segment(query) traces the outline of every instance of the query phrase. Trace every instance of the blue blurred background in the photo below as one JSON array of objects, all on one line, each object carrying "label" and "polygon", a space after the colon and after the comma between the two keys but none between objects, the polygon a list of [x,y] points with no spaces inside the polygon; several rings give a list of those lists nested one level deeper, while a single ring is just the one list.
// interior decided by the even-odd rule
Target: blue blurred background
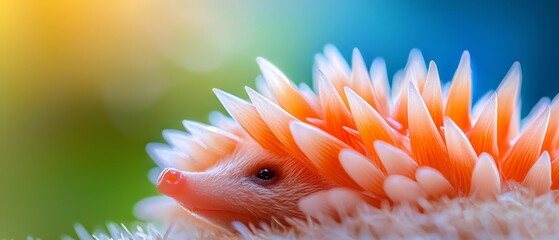
[{"label": "blue blurred background", "polygon": [[410,49],[419,47],[427,60],[436,60],[443,81],[450,81],[463,49],[471,52],[474,72],[474,93],[476,98],[496,87],[514,61],[521,61],[523,72],[522,102],[524,115],[542,96],[553,97],[559,90],[559,8],[557,3],[540,3],[513,1],[471,1],[464,3],[441,1],[292,1],[114,0],[81,1],[63,0],[28,1],[0,0],[0,238],[22,238],[29,235],[45,239],[59,238],[63,234],[73,235],[73,223],[80,222],[88,229],[96,229],[111,221],[129,223],[134,221],[132,207],[140,199],[157,193],[147,179],[147,170],[154,166],[145,152],[145,143],[162,140],[161,131],[167,128],[181,129],[181,119],[205,120],[211,110],[222,110],[210,89],[216,87],[243,96],[243,85],[252,86],[258,70],[254,60],[258,55],[268,58],[296,82],[310,81],[313,56],[327,43],[334,43],[348,59],[353,47],[359,47],[368,63],[376,56],[385,57],[390,75],[404,66]]}]

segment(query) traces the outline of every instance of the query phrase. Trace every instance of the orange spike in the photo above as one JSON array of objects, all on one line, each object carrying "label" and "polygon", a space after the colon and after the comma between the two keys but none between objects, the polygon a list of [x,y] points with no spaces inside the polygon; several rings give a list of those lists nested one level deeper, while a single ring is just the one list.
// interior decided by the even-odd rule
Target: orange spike
[{"label": "orange spike", "polygon": [[268,90],[272,91],[280,106],[286,111],[300,120],[304,120],[308,117],[316,118],[320,116],[316,113],[311,105],[306,100],[302,93],[298,91],[291,81],[276,67],[268,61],[263,58],[257,58],[257,62],[266,81],[269,86]]},{"label": "orange spike", "polygon": [[439,127],[443,125],[443,99],[440,80],[437,67],[435,63],[432,60],[429,64],[429,67],[423,92],[422,97],[431,116],[435,125],[435,126]]},{"label": "orange spike", "polygon": [[471,87],[471,77],[470,56],[468,50],[463,53],[458,67],[453,78],[451,87],[448,94],[445,112],[446,112],[446,116],[450,117],[461,129],[466,130],[470,129],[471,119],[470,121]]},{"label": "orange spike", "polygon": [[323,109],[323,113],[325,122],[326,130],[334,136],[338,138],[347,143],[351,143],[351,138],[347,132],[342,128],[345,126],[355,128],[353,120],[350,113],[342,99],[338,94],[331,83],[324,77],[319,77],[317,82],[319,95]]},{"label": "orange spike", "polygon": [[178,149],[174,149],[165,144],[157,143],[151,143],[146,146],[147,152],[154,161],[161,169],[168,168],[176,168],[185,171],[204,171],[199,164],[191,160],[187,155],[183,153]]},{"label": "orange spike", "polygon": [[506,154],[502,160],[501,164],[504,177],[518,182],[522,181],[525,177],[530,168],[537,160],[540,155],[544,138],[549,120],[549,109],[547,106],[540,115],[531,122],[529,124],[519,138]]},{"label": "orange spike", "polygon": [[441,173],[434,169],[429,167],[420,167],[417,171],[415,175],[416,180],[423,190],[429,197],[436,198],[447,195],[453,195],[454,191],[453,187],[445,177]]},{"label": "orange spike", "polygon": [[483,153],[485,154],[481,154],[477,161],[472,173],[471,186],[470,194],[474,194],[481,198],[492,198],[496,194],[500,193],[501,187],[501,182],[500,175],[495,164],[495,162],[491,155]]},{"label": "orange spike", "polygon": [[241,138],[248,137],[248,136],[245,130],[234,120],[230,117],[226,116],[222,113],[218,111],[214,111],[210,113],[209,118],[209,123],[212,125],[222,129],[231,133]]},{"label": "orange spike", "polygon": [[408,105],[409,115],[409,134],[412,156],[417,161],[420,166],[430,166],[440,171],[445,177],[449,177],[453,173],[445,171],[449,167],[445,164],[448,156],[445,144],[437,128],[433,122],[427,108],[424,103],[417,90],[410,83],[409,92],[409,101]]},{"label": "orange spike", "polygon": [[522,184],[532,190],[537,194],[541,194],[547,192],[550,188],[552,184],[551,171],[551,165],[549,153],[545,151],[543,153],[536,162],[530,169],[527,174]]},{"label": "orange spike", "polygon": [[559,157],[555,157],[551,162],[551,168],[552,180],[552,184],[551,188],[555,190],[558,190],[559,188]]},{"label": "orange spike", "polygon": [[[332,45],[326,45],[324,48],[324,53],[328,61],[331,75],[325,75],[327,79],[331,82],[338,94],[341,96],[343,95],[343,88],[349,85],[350,66],[349,66],[341,54],[337,49],[337,48]],[[328,72],[323,71],[324,74],[327,74]]]},{"label": "orange spike", "polygon": [[411,83],[401,83],[406,86],[399,87],[402,89],[400,90],[395,100],[395,104],[391,114],[393,120],[397,121],[402,127],[401,131],[402,130],[409,128],[408,123],[409,118],[408,116],[409,112],[408,111],[408,103],[409,103],[408,99],[409,85]]},{"label": "orange spike", "polygon": [[494,94],[493,94],[480,114],[475,124],[472,128],[468,133],[469,138],[472,146],[478,155],[484,152],[488,153],[493,156],[494,160],[499,158],[499,153],[497,141],[497,101],[498,97]]},{"label": "orange spike", "polygon": [[288,153],[294,156],[306,164],[310,166],[309,161],[301,151],[293,139],[291,132],[289,128],[289,123],[293,121],[298,121],[296,118],[277,105],[265,98],[261,95],[250,88],[246,86],[246,90],[248,95],[262,119],[283,146],[284,146]]},{"label": "orange spike", "polygon": [[287,150],[280,144],[276,144],[280,141],[273,133],[270,128],[262,118],[256,109],[253,105],[237,97],[215,88],[213,91],[221,103],[227,111],[241,126],[251,137],[265,149],[269,150],[277,154],[284,154]]},{"label": "orange spike", "polygon": [[486,93],[476,101],[472,108],[472,123],[474,123],[478,120],[481,113],[488,103],[488,102],[493,95],[497,95],[495,91],[490,91]]},{"label": "orange spike", "polygon": [[410,178],[414,178],[415,171],[418,167],[417,163],[407,154],[401,150],[401,149],[389,144],[382,141],[375,141],[374,146],[379,159],[385,169],[388,175],[402,175]]},{"label": "orange spike", "polygon": [[497,90],[498,98],[497,105],[498,115],[497,117],[498,121],[497,128],[499,150],[503,152],[508,149],[510,140],[515,137],[519,130],[514,128],[513,121],[518,121],[519,114],[520,110],[518,109],[519,103],[519,98],[521,82],[522,77],[520,64],[515,61],[499,86]]},{"label": "orange spike", "polygon": [[262,75],[257,76],[255,83],[256,89],[259,93],[260,93],[265,97],[271,101],[277,104],[278,102],[273,91],[270,88],[266,81]]},{"label": "orange spike", "polygon": [[418,89],[419,92],[422,93],[424,88],[424,85],[426,80],[427,70],[425,66],[425,62],[422,54],[420,50],[416,49],[412,49],[409,54],[408,61],[405,68],[404,73],[404,77],[409,79],[409,81],[413,82]]},{"label": "orange spike", "polygon": [[448,162],[446,171],[453,172],[446,176],[453,185],[464,193],[468,193],[471,181],[471,175],[477,159],[477,155],[466,136],[462,131],[450,118],[446,118],[445,123],[445,137],[447,146],[448,158],[449,162]]},{"label": "orange spike", "polygon": [[[400,96],[407,88],[407,83],[404,84],[404,69],[400,69],[394,73],[392,80],[391,94],[393,102],[393,107],[395,107],[391,113],[393,116],[395,113],[396,109]],[[403,88],[406,87],[406,89]]]},{"label": "orange spike", "polygon": [[187,156],[187,159],[194,162],[198,169],[203,170],[211,166],[217,162],[223,156],[219,154],[208,149],[208,147],[198,139],[193,136],[180,131],[172,130],[165,130],[163,133],[164,138],[175,147],[178,151]]},{"label": "orange spike", "polygon": [[305,98],[308,103],[314,108],[316,113],[322,113],[322,107],[320,101],[320,100],[317,95],[305,82],[299,84],[299,89],[301,93]]},{"label": "orange spike", "polygon": [[[349,88],[346,88],[346,93],[356,127],[360,134],[359,135],[369,156],[374,156],[375,154],[373,144],[377,139],[399,147],[401,146],[394,132],[386,122],[375,109],[371,107],[368,103]],[[378,160],[377,162],[378,166],[382,166]]]},{"label": "orange spike", "polygon": [[390,175],[385,179],[384,184],[384,190],[387,196],[393,201],[399,203],[407,203],[414,204],[420,199],[425,197],[425,193],[422,189],[418,183],[411,179],[404,176],[398,175]]},{"label": "orange spike", "polygon": [[239,138],[232,134],[216,127],[192,121],[184,120],[183,123],[186,129],[202,143],[206,146],[207,149],[220,155],[224,155],[232,153],[236,147],[239,140]]},{"label": "orange spike", "polygon": [[344,170],[341,165],[338,157],[342,149],[350,148],[349,146],[325,132],[313,126],[300,122],[295,121],[290,124],[290,128],[295,142],[300,149],[307,157],[318,172],[326,178],[334,182],[343,186],[359,189],[359,187]]},{"label": "orange spike", "polygon": [[[359,50],[355,48],[353,51],[352,60],[352,68],[351,83],[352,89],[370,105],[374,108],[378,110],[378,106],[375,100],[374,92],[375,92],[373,84],[370,79],[363,59]],[[347,98],[346,101],[347,104]]]},{"label": "orange spike", "polygon": [[369,73],[373,86],[374,93],[377,110],[382,116],[389,116],[390,112],[390,101],[389,96],[390,90],[388,82],[387,72],[385,62],[382,58],[375,58],[372,63]]},{"label": "orange spike", "polygon": [[559,139],[559,94],[554,99],[550,107],[550,118],[549,123],[543,145],[542,149],[549,152],[554,159],[554,151],[559,147],[557,143],[558,143]]},{"label": "orange spike", "polygon": [[360,186],[364,189],[378,196],[385,196],[383,189],[383,182],[385,177],[381,170],[371,163],[371,160],[367,158],[359,153],[351,149],[345,149],[340,152],[339,156],[339,160],[341,165],[349,176]]}]

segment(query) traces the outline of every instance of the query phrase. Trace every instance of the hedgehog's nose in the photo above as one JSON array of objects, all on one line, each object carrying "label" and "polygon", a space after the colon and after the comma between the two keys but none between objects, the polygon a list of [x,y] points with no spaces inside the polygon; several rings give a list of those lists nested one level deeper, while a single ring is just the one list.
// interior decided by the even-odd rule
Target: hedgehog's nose
[{"label": "hedgehog's nose", "polygon": [[157,186],[158,191],[166,195],[176,199],[183,193],[186,185],[186,177],[182,171],[172,168],[168,168],[163,171],[159,177],[158,181]]}]

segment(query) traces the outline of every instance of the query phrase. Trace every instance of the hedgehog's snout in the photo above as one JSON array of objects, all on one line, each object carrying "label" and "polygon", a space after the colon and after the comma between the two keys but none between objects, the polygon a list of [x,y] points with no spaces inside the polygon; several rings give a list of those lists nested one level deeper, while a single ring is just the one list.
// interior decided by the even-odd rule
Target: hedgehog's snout
[{"label": "hedgehog's snout", "polygon": [[157,187],[158,191],[166,195],[176,199],[180,196],[184,189],[187,183],[185,174],[181,171],[173,168],[166,168],[160,175],[158,180]]}]

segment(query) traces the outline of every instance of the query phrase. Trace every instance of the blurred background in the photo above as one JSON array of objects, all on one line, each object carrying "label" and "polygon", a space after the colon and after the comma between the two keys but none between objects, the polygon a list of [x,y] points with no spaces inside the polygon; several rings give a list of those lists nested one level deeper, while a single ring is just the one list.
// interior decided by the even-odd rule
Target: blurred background
[{"label": "blurred background", "polygon": [[168,128],[182,129],[181,119],[204,121],[212,110],[222,110],[210,89],[216,87],[243,96],[243,85],[253,86],[258,69],[254,58],[264,56],[281,68],[295,82],[310,81],[313,56],[328,43],[335,44],[346,58],[350,58],[352,48],[359,47],[368,63],[376,56],[385,57],[390,75],[404,66],[410,49],[419,47],[427,60],[436,60],[443,81],[450,81],[463,49],[471,52],[474,72],[474,93],[476,98],[496,87],[514,61],[521,61],[524,76],[522,93],[524,114],[542,97],[552,97],[559,92],[559,9],[556,3],[522,3],[518,1],[451,3],[444,1],[353,1],[294,1],[100,0],[91,1],[57,0],[32,1],[2,0],[0,4],[0,239],[30,236],[46,239],[58,238],[64,234],[74,235],[73,224],[79,222],[92,231],[111,221],[130,224],[135,221],[132,210],[137,200],[157,193],[147,179],[147,172],[154,164],[145,152],[145,144],[154,141],[162,141],[161,130]]}]

